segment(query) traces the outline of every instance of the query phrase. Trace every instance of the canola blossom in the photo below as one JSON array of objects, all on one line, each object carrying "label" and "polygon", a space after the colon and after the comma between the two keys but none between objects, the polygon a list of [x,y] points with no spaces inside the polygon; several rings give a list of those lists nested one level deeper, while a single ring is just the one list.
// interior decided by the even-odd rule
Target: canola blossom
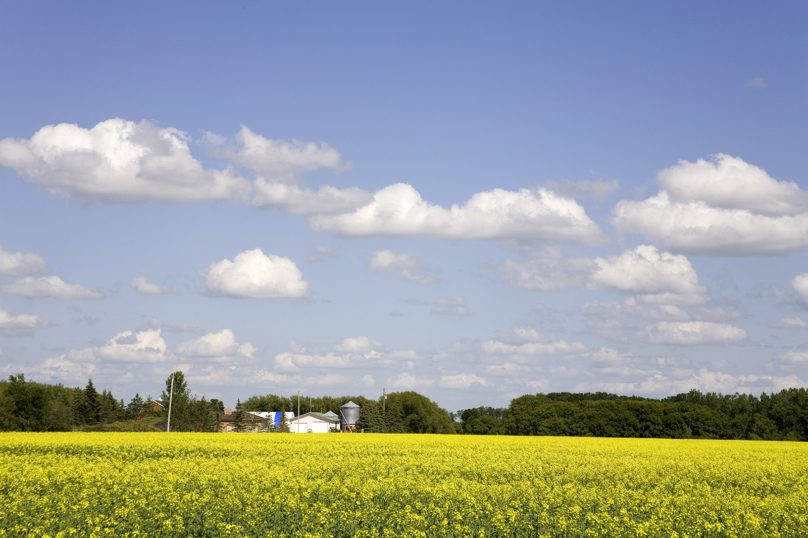
[{"label": "canola blossom", "polygon": [[784,442],[351,434],[303,435],[282,434],[0,433],[0,536],[55,537],[79,536],[390,537],[396,536],[531,537],[696,537],[701,536],[758,537],[808,536],[808,444]]}]

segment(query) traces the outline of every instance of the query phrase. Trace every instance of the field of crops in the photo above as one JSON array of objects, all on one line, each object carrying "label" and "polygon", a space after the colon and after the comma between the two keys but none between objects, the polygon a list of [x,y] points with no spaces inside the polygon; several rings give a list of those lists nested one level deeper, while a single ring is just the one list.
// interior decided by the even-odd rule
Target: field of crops
[{"label": "field of crops", "polygon": [[808,536],[808,444],[772,442],[538,438],[408,435],[368,435],[70,433],[62,434],[0,434],[0,536],[480,536]]}]

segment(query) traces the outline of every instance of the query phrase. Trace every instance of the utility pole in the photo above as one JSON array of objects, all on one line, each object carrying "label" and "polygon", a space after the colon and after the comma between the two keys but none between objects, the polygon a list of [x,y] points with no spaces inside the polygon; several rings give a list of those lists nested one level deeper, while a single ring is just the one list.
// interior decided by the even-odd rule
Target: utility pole
[{"label": "utility pole", "polygon": [[300,433],[300,419],[299,421],[300,413],[300,391],[298,391],[298,403],[297,422],[297,433]]},{"label": "utility pole", "polygon": [[169,406],[168,415],[167,428],[167,432],[170,432],[170,427],[171,411],[173,399],[173,391],[174,377],[174,373],[172,373],[171,382],[170,395]]},{"label": "utility pole", "polygon": [[384,388],[383,389],[383,415],[386,416],[386,392]]}]

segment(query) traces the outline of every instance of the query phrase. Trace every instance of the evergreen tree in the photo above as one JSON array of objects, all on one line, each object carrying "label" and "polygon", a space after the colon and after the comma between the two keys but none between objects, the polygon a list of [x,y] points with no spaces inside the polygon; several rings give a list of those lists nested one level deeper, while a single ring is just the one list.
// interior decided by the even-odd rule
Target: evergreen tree
[{"label": "evergreen tree", "polygon": [[136,393],[135,397],[132,398],[129,403],[126,407],[126,415],[129,420],[133,420],[137,419],[140,414],[144,409],[145,404],[143,399],[139,395],[139,393]]},{"label": "evergreen tree", "polygon": [[233,426],[233,430],[236,432],[243,432],[245,427],[244,416],[244,412],[240,400],[237,400],[237,404],[235,412],[233,414],[234,421]]},{"label": "evergreen tree", "polygon": [[84,390],[85,399],[81,403],[81,413],[84,419],[84,424],[93,425],[99,422],[99,396],[93,384],[92,379],[88,379],[88,383]]},{"label": "evergreen tree", "polygon": [[98,418],[100,423],[110,423],[115,422],[117,415],[118,403],[115,399],[110,391],[104,390],[98,399]]}]

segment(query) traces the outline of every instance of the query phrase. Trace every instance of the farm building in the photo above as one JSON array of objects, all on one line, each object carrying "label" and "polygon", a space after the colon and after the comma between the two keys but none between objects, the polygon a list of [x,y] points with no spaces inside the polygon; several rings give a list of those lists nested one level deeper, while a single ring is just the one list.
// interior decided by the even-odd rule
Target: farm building
[{"label": "farm building", "polygon": [[289,421],[290,432],[295,433],[328,433],[332,431],[338,431],[340,426],[340,419],[332,412],[330,416],[326,414],[315,412],[310,412],[294,418]]}]

